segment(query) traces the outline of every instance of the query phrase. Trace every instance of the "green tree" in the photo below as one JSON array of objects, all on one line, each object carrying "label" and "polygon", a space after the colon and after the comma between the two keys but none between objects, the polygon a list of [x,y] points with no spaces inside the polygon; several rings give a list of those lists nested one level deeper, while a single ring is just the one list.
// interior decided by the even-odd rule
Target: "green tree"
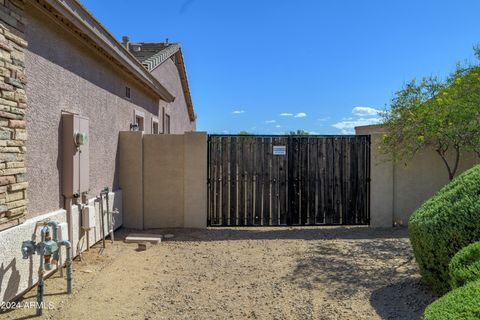
[{"label": "green tree", "polygon": [[382,149],[396,160],[412,158],[419,150],[432,149],[440,156],[445,165],[450,181],[454,177],[457,170],[462,151],[476,152],[480,156],[480,68],[476,66],[463,66],[457,65],[456,69],[445,81],[437,77],[425,77],[419,82],[412,80],[394,95],[389,111],[383,113],[383,122],[386,129],[383,141]]},{"label": "green tree", "polygon": [[294,131],[290,131],[289,133],[286,134],[291,135],[309,135],[309,132],[302,130],[298,130]]},{"label": "green tree", "polygon": [[251,135],[254,134],[247,131],[241,131],[237,134],[242,135]]}]

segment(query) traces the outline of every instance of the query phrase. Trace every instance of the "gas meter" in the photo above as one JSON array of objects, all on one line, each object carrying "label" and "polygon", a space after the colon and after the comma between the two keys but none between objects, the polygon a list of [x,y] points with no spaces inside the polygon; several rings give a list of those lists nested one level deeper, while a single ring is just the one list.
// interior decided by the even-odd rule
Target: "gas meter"
[{"label": "gas meter", "polygon": [[83,145],[88,144],[88,134],[85,132],[75,132],[74,137],[74,141],[77,148]]}]

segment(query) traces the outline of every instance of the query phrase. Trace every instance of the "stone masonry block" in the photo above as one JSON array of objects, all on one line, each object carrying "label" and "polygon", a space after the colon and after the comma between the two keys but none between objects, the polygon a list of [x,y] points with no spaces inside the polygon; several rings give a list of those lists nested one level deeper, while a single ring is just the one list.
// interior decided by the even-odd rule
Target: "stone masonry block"
[{"label": "stone masonry block", "polygon": [[25,167],[25,162],[7,162],[6,165],[7,168],[20,168]]},{"label": "stone masonry block", "polygon": [[25,206],[27,205],[28,201],[26,200],[17,200],[19,201],[7,202],[6,205],[8,210],[9,210],[20,207]]},{"label": "stone masonry block", "polygon": [[23,141],[27,140],[27,134],[26,130],[22,129],[15,129],[14,133],[13,135],[15,140],[19,140]]},{"label": "stone masonry block", "polygon": [[16,176],[15,174],[16,180],[17,183],[26,182],[26,174],[17,174]]},{"label": "stone masonry block", "polygon": [[26,172],[26,168],[14,168],[10,169],[6,169],[0,170],[0,175],[4,176],[8,176],[20,173],[24,173]]},{"label": "stone masonry block", "polygon": [[21,189],[21,191],[11,192],[7,193],[6,200],[7,203],[16,201],[25,199],[24,198],[24,193]]},{"label": "stone masonry block", "polygon": [[16,191],[23,190],[28,188],[28,182],[24,182],[20,183],[12,184],[7,187],[8,189],[8,191]]},{"label": "stone masonry block", "polygon": [[15,176],[11,175],[13,176],[0,176],[0,185],[8,185],[16,182]]},{"label": "stone masonry block", "polygon": [[24,120],[9,120],[9,122],[8,127],[13,128],[18,128],[25,129],[26,125],[26,121]]}]

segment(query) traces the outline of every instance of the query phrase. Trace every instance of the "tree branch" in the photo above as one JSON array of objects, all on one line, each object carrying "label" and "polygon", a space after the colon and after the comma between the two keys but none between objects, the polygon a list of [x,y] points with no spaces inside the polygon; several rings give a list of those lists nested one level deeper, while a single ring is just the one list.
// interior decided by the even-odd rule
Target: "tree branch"
[{"label": "tree branch", "polygon": [[450,182],[453,178],[452,170],[451,169],[447,159],[446,159],[445,155],[439,147],[436,151],[440,156],[444,163],[447,169],[449,177]]}]

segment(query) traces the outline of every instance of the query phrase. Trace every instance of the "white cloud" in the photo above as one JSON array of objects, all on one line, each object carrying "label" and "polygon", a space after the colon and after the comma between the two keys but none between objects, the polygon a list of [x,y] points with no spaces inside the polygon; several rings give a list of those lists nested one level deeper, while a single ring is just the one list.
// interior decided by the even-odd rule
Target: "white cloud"
[{"label": "white cloud", "polygon": [[243,110],[236,110],[231,113],[236,114],[242,114],[246,112]]},{"label": "white cloud", "polygon": [[268,120],[266,121],[264,122],[266,123],[276,123],[276,120]]},{"label": "white cloud", "polygon": [[279,128],[281,127],[281,125],[277,125],[274,127]]},{"label": "white cloud", "polygon": [[293,116],[293,114],[291,113],[281,113],[280,116]]},{"label": "white cloud", "polygon": [[355,107],[352,109],[352,113],[357,116],[373,116],[377,115],[382,111],[377,109],[369,107]]},{"label": "white cloud", "polygon": [[299,112],[301,113],[298,113],[293,117],[298,118],[303,118],[307,116],[307,114],[303,112]]},{"label": "white cloud", "polygon": [[377,124],[381,122],[381,118],[360,118],[355,120],[341,121],[334,124],[332,126],[338,129],[340,129],[342,134],[354,134],[355,132],[354,128],[358,126]]},{"label": "white cloud", "polygon": [[319,135],[321,134],[315,131],[309,131],[309,134],[312,135]]}]

